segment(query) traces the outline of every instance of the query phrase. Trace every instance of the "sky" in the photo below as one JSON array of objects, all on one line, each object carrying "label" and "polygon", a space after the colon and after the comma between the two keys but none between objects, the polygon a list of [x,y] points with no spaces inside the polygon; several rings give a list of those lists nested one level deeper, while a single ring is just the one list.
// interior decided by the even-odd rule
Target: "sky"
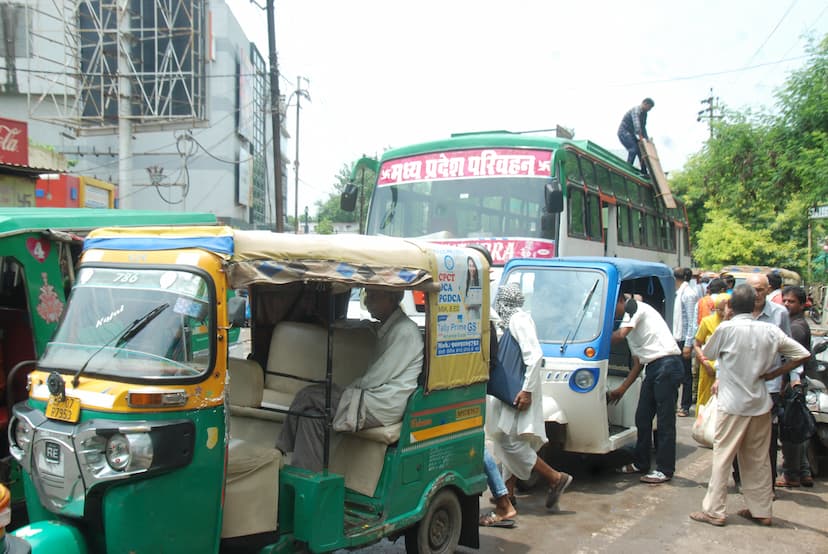
[{"label": "sky", "polygon": [[[697,0],[693,2],[657,1],[453,0],[406,2],[395,0],[275,0],[276,31],[281,93],[287,97],[297,89],[298,75],[311,100],[302,99],[299,120],[299,213],[307,206],[314,215],[316,201],[327,199],[342,167],[365,155],[379,156],[386,148],[449,137],[450,133],[491,130],[527,131],[563,126],[574,130],[576,139],[587,139],[613,151],[624,152],[615,134],[622,115],[647,96],[655,100],[647,125],[665,172],[681,170],[688,157],[699,151],[710,132],[706,122],[696,120],[711,92],[723,107],[738,110],[774,110],[775,94],[791,72],[803,67],[808,36],[820,40],[828,31],[828,0]],[[266,13],[248,0],[225,0],[264,57],[268,58]],[[296,114],[294,93],[284,121],[291,136],[288,142],[288,214],[293,215],[295,194]]]}]

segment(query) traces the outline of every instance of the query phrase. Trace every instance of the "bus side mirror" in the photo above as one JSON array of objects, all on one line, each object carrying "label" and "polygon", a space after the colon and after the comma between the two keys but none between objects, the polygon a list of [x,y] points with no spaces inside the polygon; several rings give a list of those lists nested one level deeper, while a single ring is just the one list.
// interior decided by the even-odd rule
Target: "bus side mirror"
[{"label": "bus side mirror", "polygon": [[353,212],[355,209],[358,196],[358,187],[352,183],[348,183],[341,195],[340,200],[340,209],[346,212]]},{"label": "bus side mirror", "polygon": [[227,306],[228,314],[228,319],[231,325],[238,327],[243,327],[246,322],[246,299],[241,296],[234,296],[228,300]]},{"label": "bus side mirror", "polygon": [[544,196],[546,212],[551,214],[562,213],[564,205],[563,196],[563,192],[557,179],[554,179],[545,185]]}]

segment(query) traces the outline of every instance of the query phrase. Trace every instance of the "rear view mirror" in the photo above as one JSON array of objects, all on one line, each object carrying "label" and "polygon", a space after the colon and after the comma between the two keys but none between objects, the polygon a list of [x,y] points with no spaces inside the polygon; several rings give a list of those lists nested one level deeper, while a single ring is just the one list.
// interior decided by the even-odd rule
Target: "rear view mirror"
[{"label": "rear view mirror", "polygon": [[341,195],[340,200],[340,209],[346,212],[353,212],[355,209],[359,191],[357,186],[352,183],[348,183]]},{"label": "rear view mirror", "polygon": [[563,198],[563,193],[560,188],[560,184],[556,178],[553,178],[551,182],[547,183],[544,190],[544,196],[546,212],[554,214],[562,212],[564,207]]},{"label": "rear view mirror", "polygon": [[238,327],[243,327],[246,323],[246,298],[239,296],[234,296],[228,300],[227,307],[228,305],[228,319],[231,325]]},{"label": "rear view mirror", "polygon": [[632,317],[637,311],[637,302],[634,298],[629,298],[625,303],[625,307],[623,311]]}]

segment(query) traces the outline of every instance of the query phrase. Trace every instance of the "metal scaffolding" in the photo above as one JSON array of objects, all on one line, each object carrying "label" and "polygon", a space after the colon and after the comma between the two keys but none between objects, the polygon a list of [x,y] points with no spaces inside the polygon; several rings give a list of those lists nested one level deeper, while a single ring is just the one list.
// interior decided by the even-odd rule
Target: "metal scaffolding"
[{"label": "metal scaffolding", "polygon": [[116,132],[122,119],[128,119],[134,130],[155,130],[169,126],[189,126],[206,120],[206,66],[208,51],[208,25],[207,0],[29,0],[33,53],[28,74],[29,117],[66,125],[82,132]]}]

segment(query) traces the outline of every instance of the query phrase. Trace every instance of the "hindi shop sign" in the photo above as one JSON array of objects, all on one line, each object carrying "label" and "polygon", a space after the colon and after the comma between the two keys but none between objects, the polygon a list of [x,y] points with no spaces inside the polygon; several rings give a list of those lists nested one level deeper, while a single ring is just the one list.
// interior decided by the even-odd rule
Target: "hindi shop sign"
[{"label": "hindi shop sign", "polygon": [[809,209],[809,218],[814,219],[819,219],[828,218],[828,205],[826,206],[820,206]]},{"label": "hindi shop sign", "polygon": [[28,155],[28,144],[27,123],[8,119],[0,118],[0,163],[22,165],[26,166],[29,162]]}]

